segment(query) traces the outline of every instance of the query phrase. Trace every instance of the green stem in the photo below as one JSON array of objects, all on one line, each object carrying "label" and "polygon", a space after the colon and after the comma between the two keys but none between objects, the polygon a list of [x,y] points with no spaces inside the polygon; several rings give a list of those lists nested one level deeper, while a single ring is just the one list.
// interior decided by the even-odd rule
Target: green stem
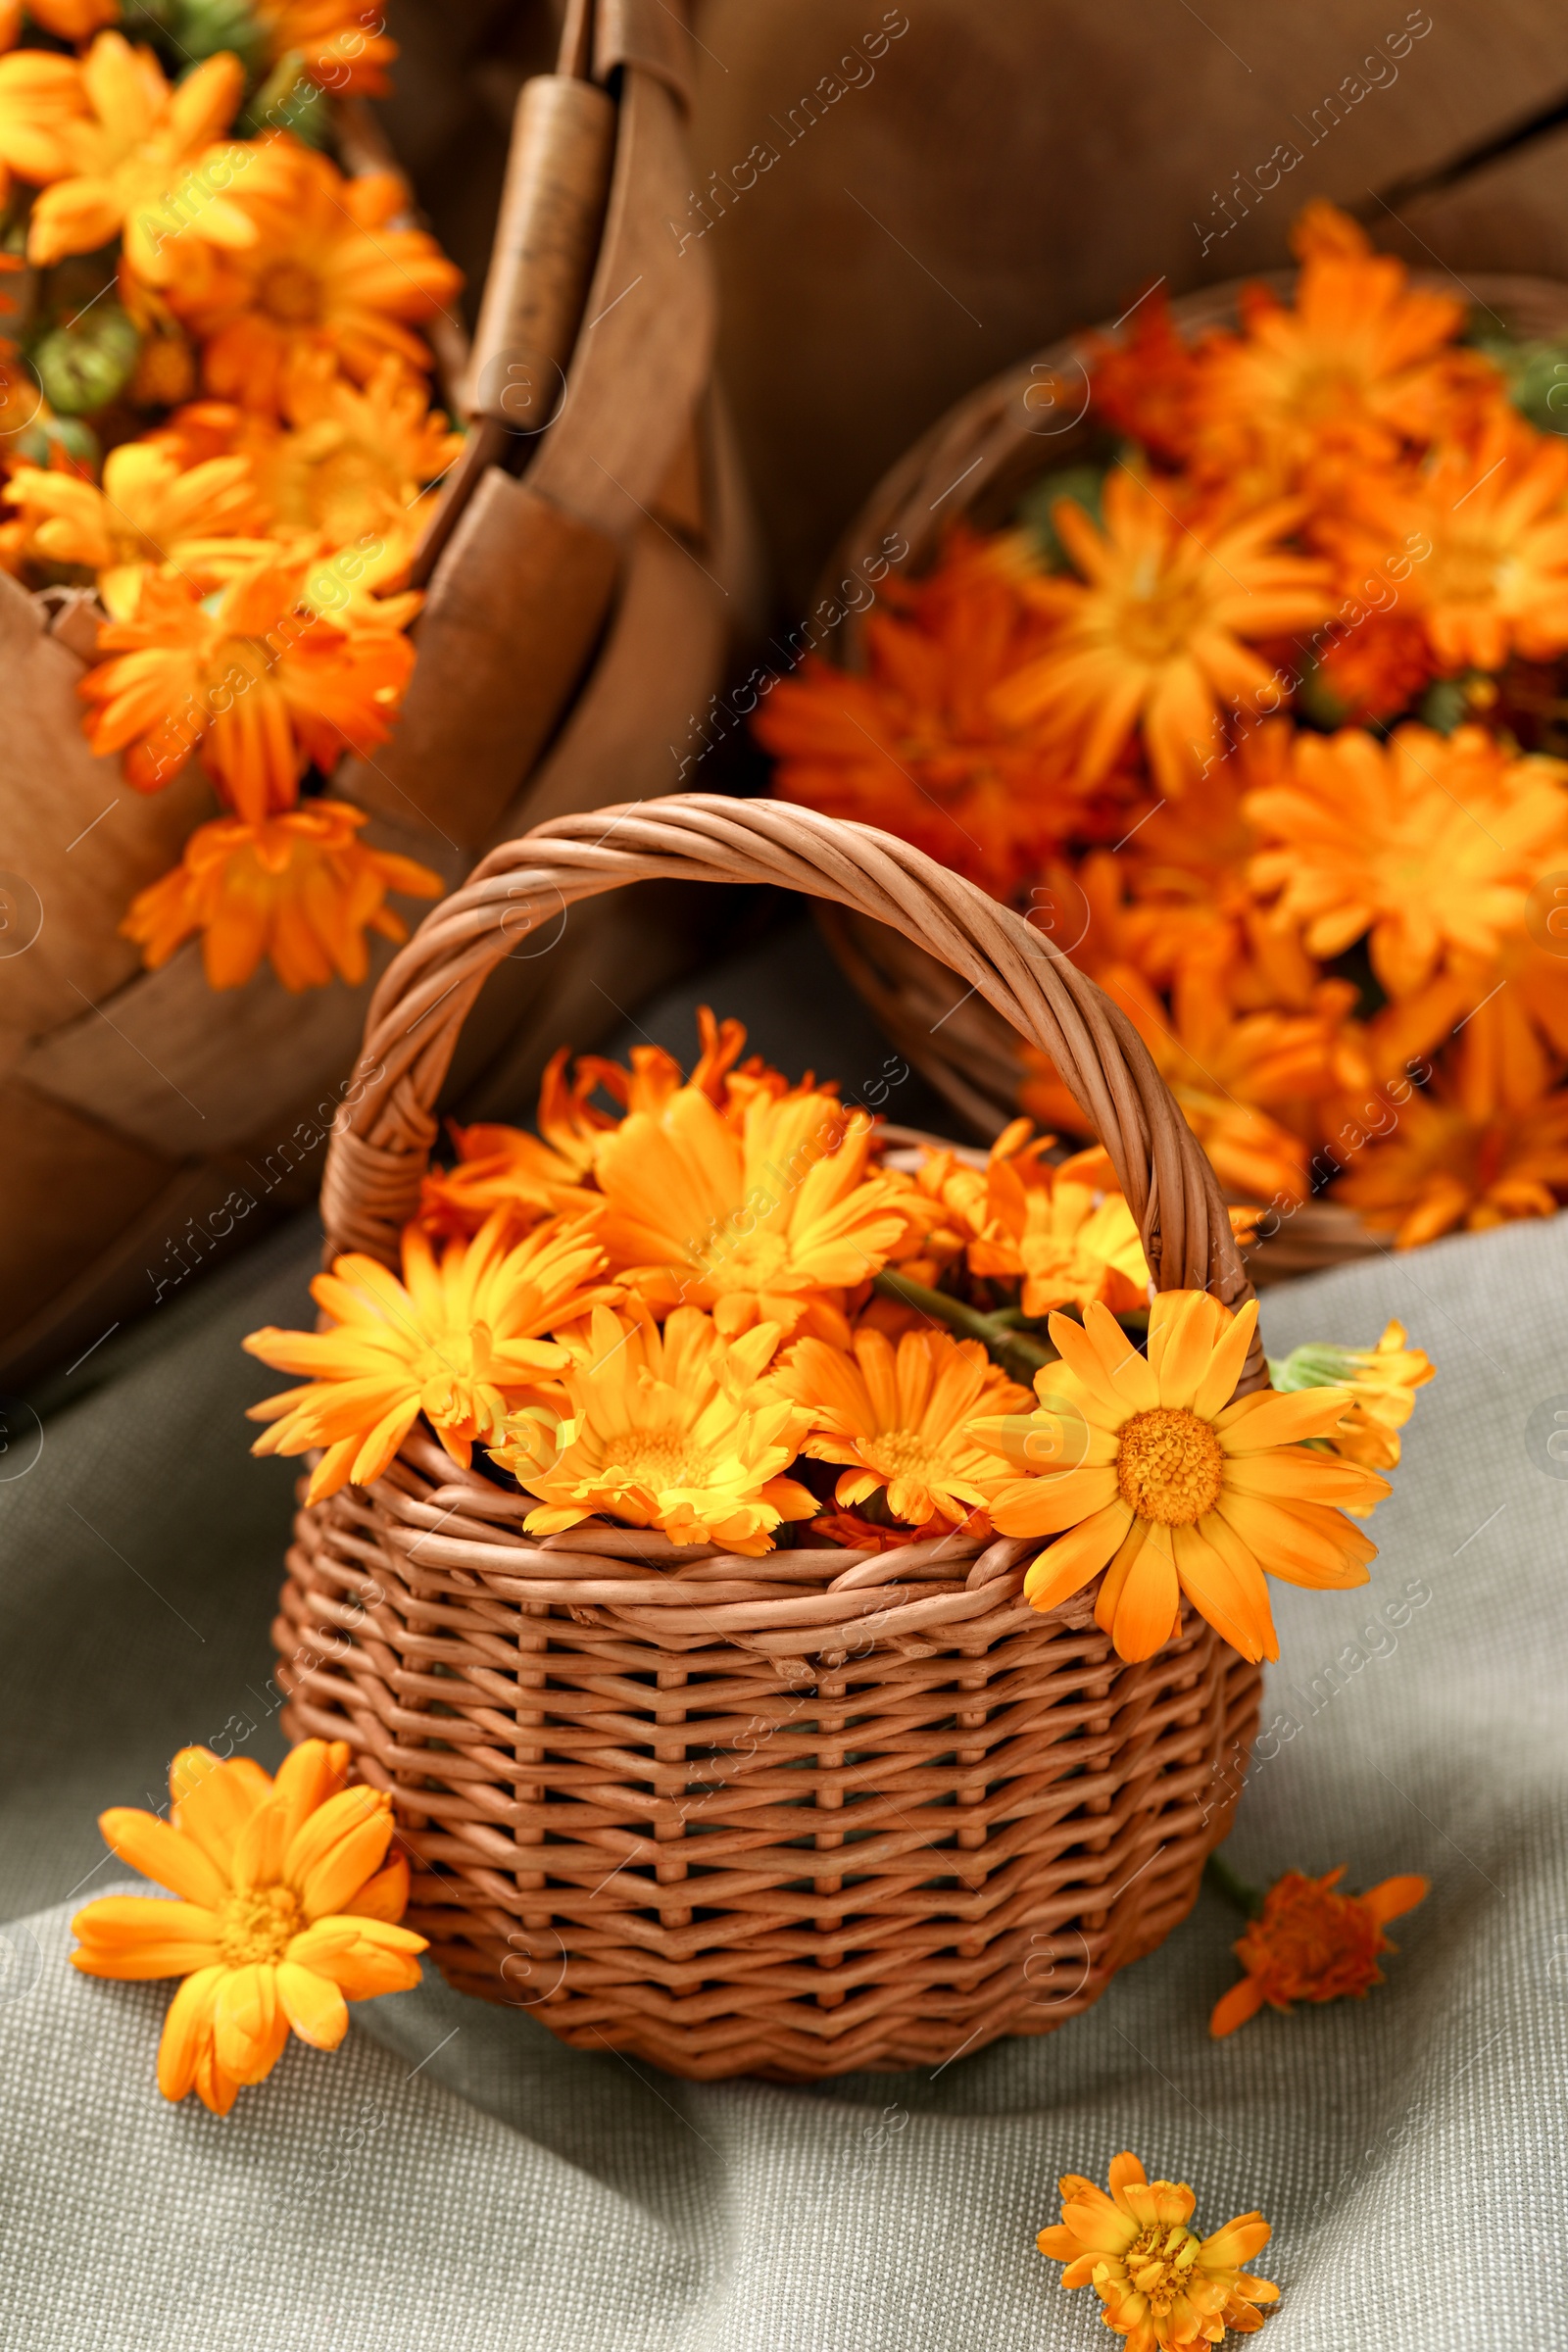
[{"label": "green stem", "polygon": [[963,1336],[980,1340],[997,1362],[1025,1386],[1032,1386],[1035,1373],[1057,1360],[1056,1350],[1033,1336],[1007,1329],[997,1317],[985,1314],[951,1296],[929,1288],[890,1269],[876,1275],[872,1285],[879,1293],[945,1323]]},{"label": "green stem", "polygon": [[1254,1919],[1261,1916],[1265,1904],[1262,1892],[1241,1878],[1222,1857],[1219,1852],[1210,1852],[1204,1867],[1205,1875],[1215,1889],[1247,1916]]}]

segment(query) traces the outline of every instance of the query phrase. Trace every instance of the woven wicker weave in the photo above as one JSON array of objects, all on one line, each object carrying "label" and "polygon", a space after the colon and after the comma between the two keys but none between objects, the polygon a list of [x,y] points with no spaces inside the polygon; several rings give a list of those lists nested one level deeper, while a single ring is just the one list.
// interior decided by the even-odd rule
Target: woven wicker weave
[{"label": "woven wicker weave", "polygon": [[[428,1437],[413,1436],[383,1480],[300,1513],[276,1632],[289,1736],[348,1739],[364,1779],[392,1791],[415,1869],[412,1921],[463,1989],[529,2008],[570,2042],[636,2052],[692,2078],[758,2072],[793,2079],[948,2059],[1008,2032],[1046,2033],[1098,1998],[1114,1970],[1153,1947],[1192,1905],[1205,1853],[1223,1833],[1256,1719],[1260,1679],[1195,1614],[1154,1660],[1126,1666],[1094,1623],[1088,1594],[1044,1617],[1021,1599],[1031,1544],[949,1539],[880,1554],[804,1545],[752,1560],[592,1526],[539,1543],[522,1534],[530,1502],[454,1465]],[[782,884],[920,935],[1011,1023],[1053,1052],[1118,1167],[1160,1288],[1207,1286],[1231,1305],[1250,1295],[1211,1172],[1125,1017],[1017,916],[902,842],[783,806],[689,796],[552,822],[493,854],[402,951],[372,1003],[355,1105],[334,1134],[322,1196],[329,1253],[352,1246],[392,1263],[435,1135],[434,1101],[465,1017],[489,969],[535,926],[564,924],[574,903],[649,875]],[[1242,1387],[1265,1378],[1255,1348]]]}]

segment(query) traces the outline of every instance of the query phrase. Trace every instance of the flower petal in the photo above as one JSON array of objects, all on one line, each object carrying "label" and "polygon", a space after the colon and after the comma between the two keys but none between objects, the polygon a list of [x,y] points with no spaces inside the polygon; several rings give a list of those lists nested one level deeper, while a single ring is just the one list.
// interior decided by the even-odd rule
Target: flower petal
[{"label": "flower petal", "polygon": [[1405,1874],[1389,1878],[1364,1893],[1360,1899],[1381,1927],[1423,1901],[1430,1890],[1430,1883],[1424,1876]]},{"label": "flower petal", "polygon": [[135,1808],[111,1808],[99,1816],[99,1829],[113,1851],[133,1868],[190,1903],[212,1909],[230,1891],[228,1878],[194,1839],[150,1813]]},{"label": "flower petal", "polygon": [[358,1785],[328,1799],[301,1828],[290,1844],[284,1863],[284,1879],[298,1892],[308,1921],[351,1909],[353,1896],[381,1867],[393,1830],[390,1799],[382,1792]]},{"label": "flower petal", "polygon": [[252,1813],[272,1794],[269,1776],[246,1760],[220,1761],[204,1750],[185,1750],[171,1769],[171,1788],[175,1787],[176,1769],[188,1758],[204,1759],[179,1774],[179,1790],[174,1809],[174,1826],[196,1842],[231,1885],[233,1856],[239,1836]]},{"label": "flower petal", "polygon": [[400,1853],[394,1852],[383,1868],[357,1890],[354,1899],[354,1917],[393,1923],[400,1921],[408,1904],[410,1888],[410,1874],[407,1859]]},{"label": "flower petal", "polygon": [[227,1970],[218,1989],[214,2010],[215,2057],[221,2071],[241,2083],[262,2081],[275,2059],[277,2001],[274,1967],[271,1963],[252,1962]]},{"label": "flower petal", "polygon": [[309,1739],[292,1749],[279,1768],[273,1783],[273,1792],[287,1811],[289,1841],[307,1819],[331,1796],[346,1787],[351,1751],[349,1742]]},{"label": "flower petal", "polygon": [[[1056,1539],[1033,1560],[1025,1575],[1024,1593],[1031,1606],[1042,1611],[1054,1610],[1079,1590],[1108,1562],[1126,1536],[1134,1518],[1130,1507],[1118,1498]],[[993,1522],[1003,1534],[1008,1531],[1001,1526],[993,1510]]]},{"label": "flower petal", "polygon": [[1264,1996],[1259,1981],[1249,1974],[1244,1977],[1221,1997],[1212,2011],[1209,2023],[1209,2034],[1215,2038],[1224,2038],[1256,2014],[1264,2003]]},{"label": "flower petal", "polygon": [[1180,1589],[1168,1529],[1152,1523],[1148,1537],[1132,1564],[1116,1601],[1110,1636],[1118,1655],[1127,1662],[1139,1662],[1155,1654],[1170,1639],[1180,1606]]},{"label": "flower petal", "polygon": [[349,2023],[345,1997],[338,1985],[296,1961],[286,1959],[276,1964],[277,1991],[290,2025],[299,2036],[313,2047],[334,2049],[342,2040]]},{"label": "flower petal", "polygon": [[158,2054],[158,2083],[163,2095],[173,2102],[182,2099],[195,2084],[199,2059],[211,2048],[213,2013],[218,1988],[227,1970],[216,1963],[187,1977],[176,1992],[166,2014]]},{"label": "flower petal", "polygon": [[210,1909],[155,1897],[109,1896],[83,1907],[72,1921],[73,1932],[80,1938],[80,1948],[71,1954],[73,1965],[85,1975],[122,1980],[149,1980],[189,1975],[215,1964],[219,1947],[220,1924]]}]

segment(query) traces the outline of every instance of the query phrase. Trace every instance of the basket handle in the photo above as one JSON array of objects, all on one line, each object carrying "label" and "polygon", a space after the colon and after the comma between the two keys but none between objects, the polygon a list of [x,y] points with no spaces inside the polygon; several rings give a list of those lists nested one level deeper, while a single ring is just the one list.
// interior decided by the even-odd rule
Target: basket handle
[{"label": "basket handle", "polygon": [[[330,1142],[320,1197],[328,1255],[357,1249],[396,1268],[402,1226],[417,1212],[420,1185],[438,1130],[435,1103],[466,1015],[491,969],[537,933],[547,954],[567,931],[571,906],[621,885],[653,878],[769,885],[838,903],[918,940],[1051,1058],[1106,1150],[1139,1226],[1157,1289],[1206,1288],[1231,1308],[1253,1296],[1211,1167],[1128,1017],[1037,928],[919,850],[879,830],[778,802],[690,794],[553,818],[487,855],[465,885],[434,907],[383,975],[368,1008],[364,1047]],[[1264,1385],[1262,1346],[1254,1336],[1241,1390]]]}]

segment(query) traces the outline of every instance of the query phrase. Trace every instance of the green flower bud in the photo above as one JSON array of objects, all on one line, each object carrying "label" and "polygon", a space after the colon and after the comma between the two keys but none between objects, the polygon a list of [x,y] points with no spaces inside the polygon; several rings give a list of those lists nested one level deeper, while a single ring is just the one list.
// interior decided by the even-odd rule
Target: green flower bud
[{"label": "green flower bud", "polygon": [[176,74],[223,50],[235,53],[252,78],[266,67],[267,35],[247,0],[126,0],[121,21],[127,39],[149,41]]},{"label": "green flower bud", "polygon": [[42,414],[33,419],[10,444],[14,463],[50,469],[57,449],[77,465],[88,466],[96,477],[102,458],[98,438],[90,426],[78,418]]},{"label": "green flower bud", "polygon": [[38,340],[30,355],[46,400],[60,416],[89,415],[105,407],[122,391],[136,367],[140,339],[133,321],[118,304],[102,299],[71,325],[56,326]]},{"label": "green flower bud", "polygon": [[306,74],[302,53],[294,49],[282,56],[248,103],[237,126],[243,136],[260,138],[283,129],[317,149],[327,149],[331,140],[331,114],[325,93]]}]

